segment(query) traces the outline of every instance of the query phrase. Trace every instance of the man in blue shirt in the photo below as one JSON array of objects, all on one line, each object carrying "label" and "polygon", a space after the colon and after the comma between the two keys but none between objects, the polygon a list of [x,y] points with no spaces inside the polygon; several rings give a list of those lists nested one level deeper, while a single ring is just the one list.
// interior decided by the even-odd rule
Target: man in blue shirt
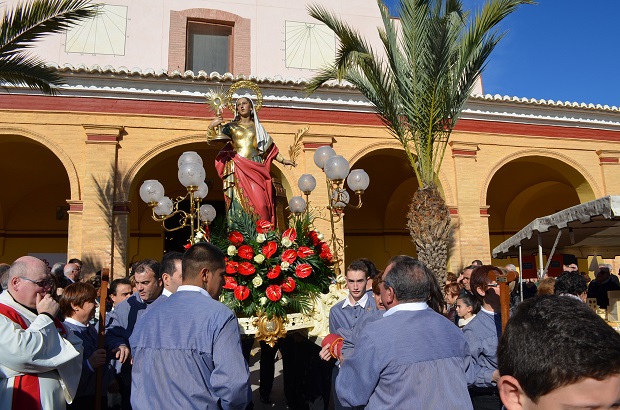
[{"label": "man in blue shirt", "polygon": [[131,405],[134,410],[147,409],[245,409],[251,398],[248,367],[241,351],[240,334],[237,319],[230,309],[218,301],[224,282],[224,256],[218,248],[208,243],[198,243],[189,248],[183,256],[182,265],[182,285],[163,303],[159,303],[148,310],[137,324],[130,339],[134,357]]},{"label": "man in blue shirt", "polygon": [[364,406],[370,409],[443,409],[466,410],[472,408],[467,388],[467,370],[469,362],[469,354],[467,344],[460,329],[442,315],[429,308],[429,303],[440,306],[432,300],[439,287],[436,277],[423,263],[408,256],[399,256],[391,260],[383,275],[383,281],[380,285],[381,300],[387,310],[383,318],[367,324],[362,331],[350,357],[343,361],[336,382],[336,393],[345,406]]}]

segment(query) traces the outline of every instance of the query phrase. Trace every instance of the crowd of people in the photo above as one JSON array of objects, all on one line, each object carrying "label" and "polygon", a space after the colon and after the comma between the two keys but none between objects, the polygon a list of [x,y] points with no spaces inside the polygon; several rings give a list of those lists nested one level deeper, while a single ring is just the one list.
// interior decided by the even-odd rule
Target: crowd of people
[{"label": "crowd of people", "polygon": [[[330,333],[321,349],[298,334],[289,334],[274,346],[261,343],[260,400],[270,404],[275,356],[279,350],[284,364],[284,391],[289,408],[448,409],[611,409],[620,407],[620,335],[584,302],[592,297],[602,309],[609,305],[608,290],[620,290],[620,284],[608,265],[600,265],[593,281],[569,265],[561,276],[535,282],[536,293],[524,291],[531,285],[511,286],[509,323],[502,329],[499,277],[517,269],[512,265],[498,267],[475,261],[457,275],[448,273],[444,284],[422,262],[406,255],[392,258],[381,272],[369,259],[354,260],[345,270],[347,297],[333,306],[329,314]],[[218,301],[224,282],[224,255],[216,246],[200,242],[183,253],[167,252],[160,262],[151,258],[132,264],[129,278],[115,279],[109,285],[107,300],[100,300],[101,276],[94,274],[84,282],[81,261],[74,259],[49,269],[41,260],[30,256],[21,257],[10,265],[0,265],[0,404],[1,409],[93,409],[99,400],[103,408],[138,409],[253,409],[248,362],[254,339],[242,336],[234,312]],[[98,322],[98,310],[106,310],[105,323]],[[99,328],[105,328],[104,344],[100,342]]]}]

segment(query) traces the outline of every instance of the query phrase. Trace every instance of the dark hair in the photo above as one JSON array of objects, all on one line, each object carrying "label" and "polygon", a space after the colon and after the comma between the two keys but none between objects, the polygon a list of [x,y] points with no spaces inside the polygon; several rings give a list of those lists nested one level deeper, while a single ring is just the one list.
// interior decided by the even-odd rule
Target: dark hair
[{"label": "dark hair", "polygon": [[498,346],[498,368],[501,375],[511,375],[518,381],[526,395],[535,403],[543,396],[558,388],[572,384],[586,378],[603,380],[610,376],[620,374],[620,335],[584,303],[572,298],[549,295],[526,300],[518,306],[516,312],[509,321]]},{"label": "dark hair", "polygon": [[554,293],[554,287],[556,280],[555,278],[547,276],[539,281],[538,280],[537,289],[537,295],[553,295]]},{"label": "dark hair", "polygon": [[138,262],[134,267],[133,274],[141,273],[145,272],[147,268],[153,271],[155,279],[157,280],[161,278],[160,270],[160,266],[159,262],[153,259],[146,259]]},{"label": "dark hair", "polygon": [[565,272],[559,277],[555,280],[554,294],[558,295],[567,294],[574,295],[578,296],[587,290],[587,282],[585,278],[578,272]]},{"label": "dark hair", "polygon": [[95,275],[94,275],[88,279],[87,282],[94,286],[96,289],[101,287],[101,276]]},{"label": "dark hair", "polygon": [[446,275],[446,282],[450,281],[451,282],[456,282],[458,278],[458,276],[456,273],[452,272],[447,272]]},{"label": "dark hair", "polygon": [[380,287],[379,287],[382,281],[381,274],[377,274],[372,280],[372,290],[374,294],[379,295],[380,293]]},{"label": "dark hair", "polygon": [[172,251],[165,253],[162,259],[160,266],[159,276],[162,277],[164,273],[168,273],[171,277],[175,270],[175,261],[178,260],[182,261],[183,257],[183,253],[176,251]]},{"label": "dark hair", "polygon": [[471,307],[472,307],[472,313],[476,314],[480,311],[481,307],[479,300],[469,293],[462,293],[457,299],[458,302],[458,300],[462,300],[465,304],[466,306]]},{"label": "dark hair", "polygon": [[483,262],[481,260],[475,259],[477,260],[473,260],[470,266],[483,266]]},{"label": "dark hair", "polygon": [[71,317],[73,313],[73,309],[72,304],[81,307],[87,302],[96,300],[97,294],[95,287],[89,283],[81,282],[75,282],[65,288],[59,300],[61,314],[65,317]]},{"label": "dark hair", "polygon": [[80,259],[76,258],[72,258],[68,260],[67,264],[72,263],[81,265],[80,266],[80,268],[83,264],[83,263]]},{"label": "dark hair", "polygon": [[401,255],[393,258],[389,261],[388,266],[391,266],[389,272],[385,275],[384,282],[388,282],[394,290],[395,295],[399,302],[415,302],[413,301],[425,302],[436,312],[441,313],[443,309],[444,300],[438,280],[430,269],[425,264],[418,260],[408,256]]},{"label": "dark hair", "polygon": [[457,295],[460,293],[460,289],[461,289],[459,285],[455,283],[452,283],[444,285],[443,290],[444,294],[449,295],[447,294],[453,295]]},{"label": "dark hair", "polygon": [[364,272],[366,279],[370,278],[374,278],[377,274],[377,270],[375,265],[370,260],[363,258],[354,260],[347,268],[345,272],[354,271],[360,271]]},{"label": "dark hair", "polygon": [[118,285],[123,284],[132,286],[131,281],[127,278],[120,278],[112,281],[110,285],[109,292],[110,295],[116,295]]},{"label": "dark hair", "polygon": [[490,272],[495,271],[496,273],[503,274],[501,268],[491,265],[483,265],[477,267],[472,271],[470,281],[470,288],[472,293],[474,297],[478,299],[481,304],[484,298],[477,292],[478,287],[485,291],[488,289],[488,285],[491,281],[489,274]]},{"label": "dark hair", "polygon": [[182,273],[183,283],[187,279],[195,279],[199,274],[202,269],[206,268],[212,272],[224,267],[224,255],[220,249],[210,243],[203,242],[192,245],[183,255],[182,264]]}]

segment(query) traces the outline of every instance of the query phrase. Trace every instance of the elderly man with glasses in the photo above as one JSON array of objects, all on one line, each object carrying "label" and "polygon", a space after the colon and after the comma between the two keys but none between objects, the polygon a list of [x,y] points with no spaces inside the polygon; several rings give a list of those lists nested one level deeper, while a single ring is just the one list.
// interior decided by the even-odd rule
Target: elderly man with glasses
[{"label": "elderly man with glasses", "polygon": [[436,277],[422,262],[407,256],[399,256],[392,259],[383,274],[383,282],[379,284],[381,300],[387,311],[382,318],[367,324],[362,330],[351,355],[342,362],[336,381],[336,392],[345,406],[363,406],[369,409],[451,409],[466,410],[472,408],[467,388],[469,351],[461,330],[434,309],[440,309],[441,293]]},{"label": "elderly man with glasses", "polygon": [[0,294],[0,374],[0,409],[66,409],[66,403],[71,403],[77,389],[81,373],[82,359],[82,341],[72,333],[67,331],[56,317],[60,306],[49,294],[53,281],[44,263],[37,258],[26,256],[18,259],[12,264],[8,274],[8,290]]}]

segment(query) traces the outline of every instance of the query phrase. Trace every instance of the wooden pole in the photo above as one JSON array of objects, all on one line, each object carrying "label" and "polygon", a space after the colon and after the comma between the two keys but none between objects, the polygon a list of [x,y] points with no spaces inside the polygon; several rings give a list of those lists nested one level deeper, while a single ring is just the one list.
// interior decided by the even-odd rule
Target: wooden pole
[{"label": "wooden pole", "polygon": [[[109,274],[109,269],[107,268],[102,269],[100,293],[100,299],[98,335],[98,349],[105,349],[105,329],[106,307],[106,303],[108,290]],[[99,366],[96,370],[96,387],[95,406],[95,410],[101,410],[102,407],[101,398],[104,392],[103,388],[105,364],[104,366]]]},{"label": "wooden pole", "polygon": [[516,273],[511,271],[505,274],[500,272],[496,270],[492,270],[489,274],[491,280],[495,280],[499,284],[500,290],[501,319],[502,321],[502,334],[505,328],[510,316],[510,290],[509,283],[515,281],[516,277],[517,277]]}]

